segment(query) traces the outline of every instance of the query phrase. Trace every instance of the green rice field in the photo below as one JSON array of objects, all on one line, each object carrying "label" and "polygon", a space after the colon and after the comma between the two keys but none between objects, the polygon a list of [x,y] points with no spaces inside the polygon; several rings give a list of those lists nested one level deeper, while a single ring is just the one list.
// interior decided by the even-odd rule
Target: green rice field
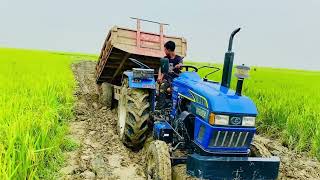
[{"label": "green rice field", "polygon": [[[97,56],[90,55],[18,49],[0,48],[0,179],[46,179],[52,177],[52,173],[57,171],[63,162],[62,152],[66,150],[68,141],[65,137],[67,130],[68,121],[73,117],[73,94],[75,83],[71,68],[71,64],[76,61],[86,59],[97,59]],[[256,67],[251,67],[250,78],[244,82],[244,94],[252,98],[257,105],[259,112],[257,123],[258,133],[275,138],[279,138],[283,144],[295,150],[308,152],[312,156],[320,157],[320,72]],[[215,80],[221,80],[221,71],[210,77]],[[236,86],[236,78],[233,78],[232,87]],[[199,73],[204,75],[208,70],[203,70]],[[198,67],[204,63],[197,63]]]},{"label": "green rice field", "polygon": [[81,55],[58,53],[54,53],[41,51],[0,48],[0,179],[35,179],[52,177],[50,173],[57,170],[63,159],[61,153],[67,142],[64,137],[67,129],[66,123],[72,117],[73,97],[73,93],[75,82],[71,69],[71,63],[78,59],[89,58]]}]

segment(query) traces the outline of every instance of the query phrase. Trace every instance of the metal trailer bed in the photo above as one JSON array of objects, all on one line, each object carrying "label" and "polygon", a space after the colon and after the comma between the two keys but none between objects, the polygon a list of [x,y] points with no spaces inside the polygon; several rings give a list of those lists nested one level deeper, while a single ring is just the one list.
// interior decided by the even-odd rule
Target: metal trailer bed
[{"label": "metal trailer bed", "polygon": [[[129,70],[137,66],[127,58],[134,58],[149,66],[151,68],[155,69],[155,73],[157,73],[160,63],[159,58],[163,57],[165,56],[163,44],[170,40],[175,42],[176,46],[176,54],[185,57],[186,56],[187,44],[185,39],[181,37],[177,37],[169,36],[164,35],[163,27],[168,24],[151,21],[136,18],[132,18],[137,20],[137,29],[135,30],[114,26],[109,32],[103,45],[96,68],[96,83],[100,84],[104,82],[110,83],[114,85],[120,85],[121,81],[122,74],[125,70]],[[145,21],[159,24],[160,28],[159,34],[146,32],[142,31],[140,27],[141,21]]]}]

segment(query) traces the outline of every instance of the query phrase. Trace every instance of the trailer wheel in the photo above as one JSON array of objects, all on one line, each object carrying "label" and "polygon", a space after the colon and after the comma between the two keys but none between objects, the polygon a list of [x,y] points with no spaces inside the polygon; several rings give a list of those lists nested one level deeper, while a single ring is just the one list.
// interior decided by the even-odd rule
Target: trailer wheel
[{"label": "trailer wheel", "polygon": [[106,106],[107,108],[111,108],[112,107],[113,97],[113,89],[112,84],[104,82],[106,83],[102,83],[101,86],[100,100],[102,104]]},{"label": "trailer wheel", "polygon": [[147,179],[160,180],[170,180],[172,179],[171,168],[171,163],[170,158],[169,149],[166,143],[162,141],[157,140],[152,142],[151,143],[147,152],[147,158],[146,156],[147,164],[146,173]]},{"label": "trailer wheel", "polygon": [[128,87],[128,80],[124,78],[121,90],[121,92],[118,104],[118,128],[120,137],[123,143],[128,147],[132,149],[140,149],[143,145],[147,137],[148,121],[150,117],[149,112],[150,112],[149,93],[146,89],[132,89]]}]

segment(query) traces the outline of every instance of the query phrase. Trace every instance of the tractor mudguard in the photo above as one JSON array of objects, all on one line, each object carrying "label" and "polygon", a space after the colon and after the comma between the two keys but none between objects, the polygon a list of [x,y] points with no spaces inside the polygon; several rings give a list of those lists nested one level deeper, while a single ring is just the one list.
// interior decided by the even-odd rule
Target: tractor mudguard
[{"label": "tractor mudguard", "polygon": [[186,111],[184,111],[180,113],[177,119],[178,120],[183,123],[186,129],[188,134],[191,139],[188,140],[193,140],[194,138],[194,117],[196,117],[192,114]]},{"label": "tractor mudguard", "polygon": [[272,156],[267,158],[257,157],[236,157],[214,156],[202,156],[198,154],[190,154],[187,159],[187,173],[192,176],[205,179],[212,179],[219,180],[230,179],[253,180],[272,180],[277,179],[279,169],[280,161],[279,157]]},{"label": "tractor mudguard", "polygon": [[133,72],[131,71],[125,71],[124,74],[125,75],[128,77],[129,85],[130,88],[134,88],[147,89],[155,89],[156,87],[156,83],[154,78],[137,79],[134,79],[133,76]]}]

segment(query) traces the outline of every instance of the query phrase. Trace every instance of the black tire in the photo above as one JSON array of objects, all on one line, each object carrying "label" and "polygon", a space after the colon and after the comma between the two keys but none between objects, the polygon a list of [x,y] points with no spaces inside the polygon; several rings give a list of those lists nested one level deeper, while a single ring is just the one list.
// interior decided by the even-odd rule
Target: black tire
[{"label": "black tire", "polygon": [[162,141],[157,140],[150,143],[148,150],[146,159],[147,161],[146,173],[147,179],[158,180],[170,180],[172,179],[171,168],[171,163],[170,158],[169,149],[166,143]]},{"label": "black tire", "polygon": [[109,83],[102,83],[101,86],[100,100],[102,104],[106,106],[106,107],[110,109],[112,107],[113,97],[113,88],[111,84]]},{"label": "black tire", "polygon": [[148,90],[142,89],[132,89],[128,87],[128,80],[124,79],[122,84],[121,93],[118,104],[118,128],[120,137],[125,145],[130,148],[136,150],[142,148],[145,141],[147,137],[148,123],[150,116],[150,111],[149,94]]}]

